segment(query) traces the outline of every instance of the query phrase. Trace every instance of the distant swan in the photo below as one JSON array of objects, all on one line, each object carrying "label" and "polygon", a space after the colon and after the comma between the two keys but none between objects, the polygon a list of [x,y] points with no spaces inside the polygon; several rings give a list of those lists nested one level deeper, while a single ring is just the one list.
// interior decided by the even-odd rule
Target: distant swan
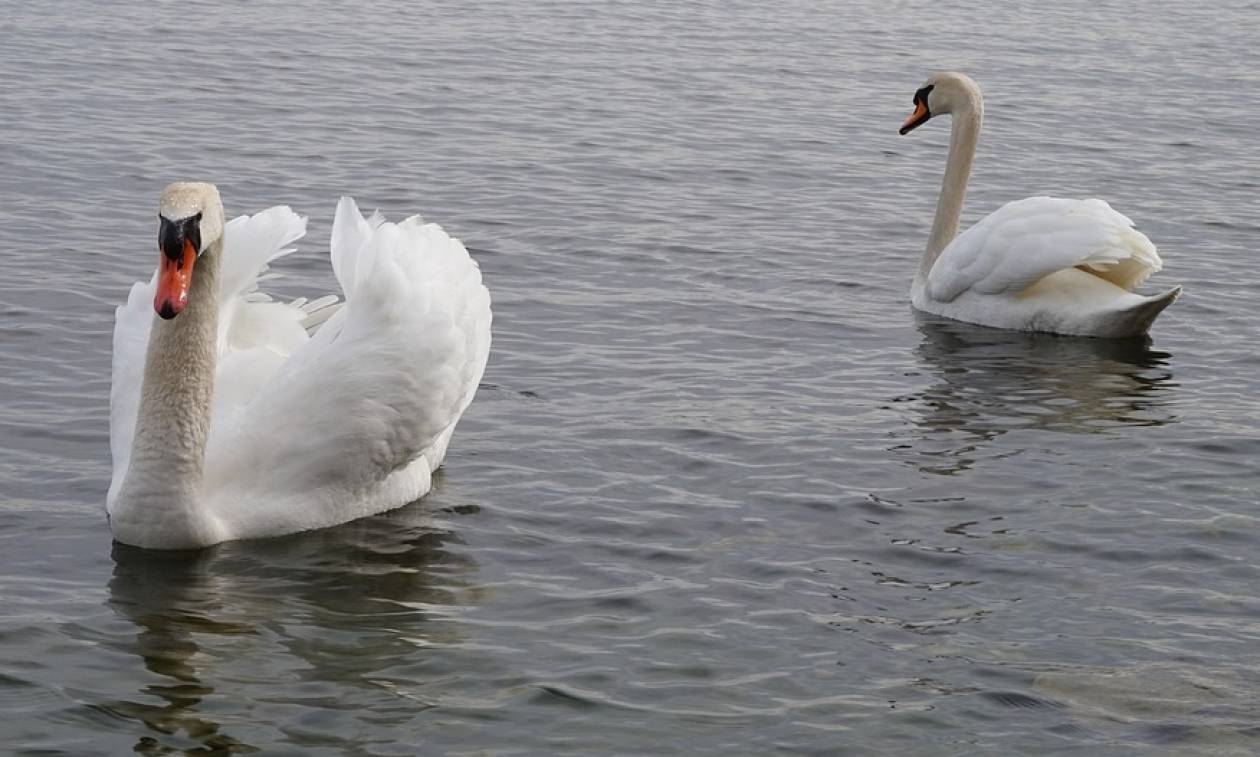
[{"label": "distant swan", "polygon": [[346,298],[279,303],[256,290],[269,262],[292,251],[287,246],[305,234],[305,220],[283,206],[226,222],[217,187],[204,183],[175,183],[161,194],[158,269],[151,281],[137,283],[116,313],[110,417],[113,476],[106,503],[111,529],[117,541],[148,548],[197,548],[229,540],[273,536],[333,525],[402,506],[427,493],[459,417],[471,401],[488,358],[491,319],[490,300],[478,268],[459,241],[415,216],[395,225],[377,215],[365,220],[351,198],[340,200],[332,229],[331,263]]},{"label": "distant swan", "polygon": [[1130,291],[1163,266],[1151,240],[1133,228],[1133,222],[1099,199],[1079,200],[1033,197],[1008,203],[958,235],[960,216],[982,120],[983,106],[979,85],[962,73],[948,72],[934,75],[914,95],[915,111],[899,130],[904,135],[939,114],[952,114],[950,150],[936,213],[926,251],[912,286],[912,304],[919,310],[962,321],[1005,329],[1101,337],[1127,337],[1145,334],[1156,316],[1178,297],[1180,286],[1150,297]]}]

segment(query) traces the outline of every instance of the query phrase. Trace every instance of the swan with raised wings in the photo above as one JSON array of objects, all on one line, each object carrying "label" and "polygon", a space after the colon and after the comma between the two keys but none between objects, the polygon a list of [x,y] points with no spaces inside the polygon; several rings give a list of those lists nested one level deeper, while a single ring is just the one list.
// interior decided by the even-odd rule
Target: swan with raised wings
[{"label": "swan with raised wings", "polygon": [[258,291],[259,276],[305,232],[305,219],[283,206],[226,222],[217,187],[206,183],[175,183],[160,195],[158,269],[150,281],[137,283],[116,313],[110,417],[113,476],[106,503],[110,526],[116,540],[146,548],[196,548],[230,540],[275,536],[334,525],[401,506],[427,494],[457,422],[475,394],[489,354],[491,321],[490,300],[477,265],[457,238],[415,216],[395,225],[376,215],[365,220],[350,197],[340,200],[332,229],[331,262],[345,296],[280,303]]},{"label": "swan with raised wings", "polygon": [[899,130],[904,135],[939,114],[952,115],[950,148],[935,217],[925,254],[912,284],[912,303],[916,309],[961,321],[1005,329],[1100,337],[1127,337],[1145,334],[1158,314],[1178,297],[1180,286],[1149,297],[1132,291],[1163,265],[1151,241],[1133,227],[1133,222],[1100,199],[1082,200],[1034,197],[1007,203],[959,235],[960,216],[983,116],[983,102],[978,84],[962,73],[947,72],[934,75],[914,95],[914,112]]}]

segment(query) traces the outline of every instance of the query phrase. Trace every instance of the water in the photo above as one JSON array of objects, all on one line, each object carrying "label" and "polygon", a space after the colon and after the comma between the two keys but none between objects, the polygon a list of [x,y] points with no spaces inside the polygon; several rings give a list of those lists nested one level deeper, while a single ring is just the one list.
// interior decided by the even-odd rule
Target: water
[{"label": "water", "polygon": [[[1260,749],[1260,462],[1255,259],[1260,152],[1250,112],[1260,79],[1254,4],[1074,3],[1038,9],[951,3],[226,3],[55,2],[4,7],[0,36],[0,740],[12,754],[782,754],[1253,754]],[[109,476],[107,406],[112,305],[154,265],[156,194],[170,179],[216,180],[232,214],[285,202],[311,215],[311,232],[276,286],[286,294],[326,292],[333,280],[324,254],[334,201],[345,192],[396,217],[418,209],[467,241],[495,298],[495,346],[484,384],[458,432],[434,494],[412,507],[326,531],[169,557],[111,545],[102,509]],[[986,87],[988,116],[966,214],[969,222],[1007,200],[1039,193],[1107,198],[1159,244],[1168,268],[1152,284],[1187,287],[1144,346],[1007,334],[915,316],[907,287],[931,220],[948,131],[944,123],[896,136],[922,78],[945,65],[969,71]]]}]

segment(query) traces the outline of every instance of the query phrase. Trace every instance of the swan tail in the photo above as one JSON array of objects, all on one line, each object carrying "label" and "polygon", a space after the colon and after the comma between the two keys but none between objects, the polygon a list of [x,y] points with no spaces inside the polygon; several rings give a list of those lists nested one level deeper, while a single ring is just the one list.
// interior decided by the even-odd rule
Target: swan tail
[{"label": "swan tail", "polygon": [[1136,309],[1140,314],[1144,331],[1148,329],[1157,316],[1166,308],[1178,299],[1182,290],[1181,286],[1177,285],[1159,294],[1148,297],[1145,302]]},{"label": "swan tail", "polygon": [[1175,286],[1159,294],[1142,297],[1140,302],[1118,312],[1108,320],[1109,329],[1091,335],[1106,337],[1135,337],[1147,334],[1152,324],[1161,313],[1179,297],[1182,286]]}]

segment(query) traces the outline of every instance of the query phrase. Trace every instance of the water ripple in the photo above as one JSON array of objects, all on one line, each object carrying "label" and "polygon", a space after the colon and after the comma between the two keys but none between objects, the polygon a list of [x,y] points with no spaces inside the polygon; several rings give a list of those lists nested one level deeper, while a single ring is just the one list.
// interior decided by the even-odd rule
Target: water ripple
[{"label": "water ripple", "polygon": [[[62,3],[9,9],[0,66],[0,366],[0,596],[0,740],[19,753],[122,754],[980,754],[1250,754],[1256,751],[1259,542],[1255,291],[1255,136],[1237,106],[1259,68],[1248,8],[987,5],[982,25],[962,3],[594,3],[236,4],[198,14],[194,35],[183,5]],[[480,262],[495,299],[495,354],[430,498],[397,512],[313,534],[164,557],[110,545],[101,506],[109,475],[107,416],[111,309],[152,266],[155,192],[176,177],[218,181],[232,214],[285,202],[310,215],[310,234],[271,284],[284,296],[332,288],[325,252],[334,200],[343,191],[394,216],[418,210],[461,236]],[[894,133],[922,76],[945,64],[971,70],[987,87],[986,127],[964,222],[1015,198],[1041,193],[1105,197],[1155,240],[1186,296],[1159,320],[1152,340],[1122,343],[1007,334],[913,314],[907,283],[926,237],[948,137],[942,126],[905,140]]]}]

